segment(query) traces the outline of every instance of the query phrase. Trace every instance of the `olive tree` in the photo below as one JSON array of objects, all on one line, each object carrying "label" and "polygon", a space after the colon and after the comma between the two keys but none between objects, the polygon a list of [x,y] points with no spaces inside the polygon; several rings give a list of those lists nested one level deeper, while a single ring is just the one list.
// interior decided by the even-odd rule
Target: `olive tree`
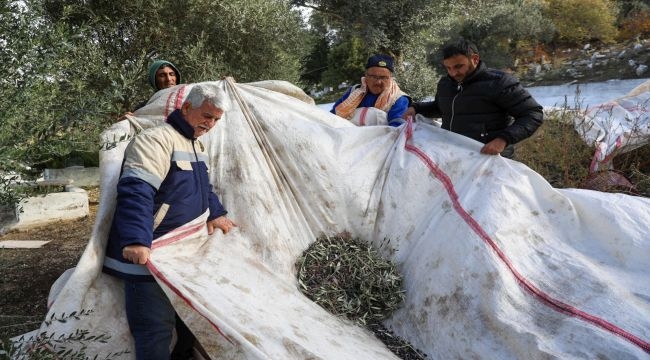
[{"label": "olive tree", "polygon": [[186,2],[183,7],[173,0],[146,1],[136,0],[124,2],[72,0],[23,0],[3,2],[0,6],[0,64],[2,71],[0,94],[0,172],[16,170],[27,176],[37,175],[42,168],[65,165],[65,160],[76,154],[93,154],[96,160],[99,147],[99,133],[135,104],[149,98],[153,93],[147,82],[147,69],[152,60],[162,58],[176,63],[180,68],[185,82],[216,80],[223,76],[232,76],[239,82],[274,79],[298,82],[300,70],[300,59],[306,54],[306,45],[301,41],[305,28],[300,14],[284,0],[232,0],[228,1],[198,0]]}]

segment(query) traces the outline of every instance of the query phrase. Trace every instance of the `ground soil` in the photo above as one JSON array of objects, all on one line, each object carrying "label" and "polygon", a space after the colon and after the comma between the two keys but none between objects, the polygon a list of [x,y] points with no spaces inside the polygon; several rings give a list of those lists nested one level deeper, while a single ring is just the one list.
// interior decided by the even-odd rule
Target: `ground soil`
[{"label": "ground soil", "polygon": [[49,240],[50,242],[38,249],[6,249],[0,248],[0,305],[0,339],[23,334],[39,327],[47,312],[47,299],[50,287],[54,282],[65,270],[75,266],[83,251],[90,237],[98,206],[99,192],[98,188],[87,189],[89,200],[90,215],[82,219],[57,222],[23,231],[12,231],[0,236],[0,241],[7,240]]}]

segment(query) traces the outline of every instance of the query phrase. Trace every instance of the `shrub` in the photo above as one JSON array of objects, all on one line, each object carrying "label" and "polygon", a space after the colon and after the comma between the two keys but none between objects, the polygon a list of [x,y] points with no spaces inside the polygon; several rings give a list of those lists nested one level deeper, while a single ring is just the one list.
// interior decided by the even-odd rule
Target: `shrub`
[{"label": "shrub", "polygon": [[556,40],[567,43],[576,44],[586,41],[595,40],[599,40],[603,42],[612,42],[617,34],[617,29],[615,25],[617,13],[617,8],[615,4],[612,0],[574,0],[570,1],[562,0],[548,0],[543,14],[552,21],[555,28],[556,36]]},{"label": "shrub", "polygon": [[565,106],[562,108],[545,114],[545,120],[542,125],[532,137],[521,143],[517,144],[516,160],[525,164],[545,178],[554,188],[577,188],[581,186],[588,175],[590,161],[595,150],[586,143],[575,130],[573,123],[574,111]]},{"label": "shrub", "polygon": [[650,10],[641,10],[639,13],[631,14],[622,20],[619,31],[618,38],[622,40],[629,39],[633,38],[637,36],[645,36],[650,35]]}]

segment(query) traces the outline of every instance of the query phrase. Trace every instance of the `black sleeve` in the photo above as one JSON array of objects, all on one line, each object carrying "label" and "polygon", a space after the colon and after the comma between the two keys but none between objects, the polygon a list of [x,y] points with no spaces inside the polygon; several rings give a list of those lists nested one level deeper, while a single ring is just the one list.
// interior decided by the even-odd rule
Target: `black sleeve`
[{"label": "black sleeve", "polygon": [[514,144],[523,140],[531,136],[541,125],[543,121],[543,108],[521,84],[514,76],[507,75],[502,78],[502,90],[496,100],[500,107],[506,110],[507,114],[514,118],[514,122],[509,126],[500,132],[497,136],[506,140],[508,144]]},{"label": "black sleeve", "polygon": [[416,114],[421,114],[424,116],[432,118],[440,118],[442,115],[439,109],[438,105],[437,100],[430,102],[422,102],[412,103],[411,105],[415,110]]}]

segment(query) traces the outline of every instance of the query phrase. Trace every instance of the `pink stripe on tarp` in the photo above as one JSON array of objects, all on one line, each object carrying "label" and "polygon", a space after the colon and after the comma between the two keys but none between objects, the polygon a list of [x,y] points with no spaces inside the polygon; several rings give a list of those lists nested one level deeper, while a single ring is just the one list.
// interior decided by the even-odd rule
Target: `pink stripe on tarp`
[{"label": "pink stripe on tarp", "polygon": [[154,240],[151,247],[152,250],[175,242],[187,237],[201,230],[207,224],[203,223],[193,225],[180,227],[172,231],[166,235],[164,239]]},{"label": "pink stripe on tarp", "polygon": [[[164,283],[178,296],[185,301],[185,303],[198,313],[204,318],[214,327],[216,331],[232,344],[234,345],[233,341],[226,336],[215,323],[214,323],[198,309],[194,306],[193,302],[182,294],[179,289],[174,286],[156,267],[152,262],[150,258],[146,265],[149,270],[153,275]],[[151,250],[168,245],[183,239],[200,231],[206,226],[205,222],[200,222],[198,224],[180,227],[172,231],[162,240],[153,240]]]},{"label": "pink stripe on tarp", "polygon": [[[180,109],[182,105],[182,101],[186,87],[186,85],[181,86],[178,91],[174,92],[170,92],[167,99],[165,107],[164,114],[165,120],[173,110]],[[174,107],[170,112],[170,108],[173,101],[174,105]],[[171,100],[175,98],[175,100]]]},{"label": "pink stripe on tarp", "polygon": [[[595,325],[600,328],[615,334],[627,340],[644,350],[645,352],[650,353],[650,342],[644,340],[628,332],[605,320],[585,312],[550,296],[539,289],[526,278],[516,269],[514,265],[496,243],[469,213],[464,209],[460,203],[458,195],[449,176],[441,170],[427,154],[419,148],[411,144],[406,143],[404,148],[410,152],[415,154],[429,169],[434,176],[441,182],[448,194],[453,204],[454,209],[469,226],[483,241],[489,245],[514,276],[520,286],[544,304],[559,312],[582,320]],[[408,121],[406,130],[407,142],[412,138],[412,122]]]},{"label": "pink stripe on tarp", "polygon": [[597,170],[598,164],[598,159],[600,156],[601,152],[600,147],[596,147],[596,150],[593,157],[592,158],[589,169],[589,173],[593,173]]},{"label": "pink stripe on tarp", "polygon": [[616,138],[615,144],[615,148],[612,152],[601,161],[598,161],[599,156],[600,158],[601,152],[600,147],[597,147],[589,167],[589,173],[592,173],[596,171],[599,163],[605,164],[609,162],[614,158],[616,154],[616,150],[618,150],[622,145],[622,135]]},{"label": "pink stripe on tarp", "polygon": [[623,109],[628,112],[647,112],[647,106],[636,103],[631,103],[624,106],[619,102],[615,100],[591,107],[587,108],[589,114],[590,113],[612,112],[615,107],[619,107]]},{"label": "pink stripe on tarp", "polygon": [[164,110],[164,115],[165,119],[169,116],[170,112],[169,109],[172,102],[172,97],[173,99],[174,92],[170,92],[167,99]]},{"label": "pink stripe on tarp", "polygon": [[210,323],[219,334],[232,344],[235,345],[233,341],[226,335],[220,330],[220,328],[198,309],[194,305],[192,301],[183,295],[179,289],[177,288],[160,272],[158,270],[150,259],[146,264],[147,267],[152,274],[153,275],[160,280],[174,292],[178,296],[191,308],[194,310]]},{"label": "pink stripe on tarp", "polygon": [[368,108],[366,107],[364,107],[361,112],[360,118],[360,122],[359,124],[360,126],[364,126],[365,125],[366,117],[368,110]]},{"label": "pink stripe on tarp", "polygon": [[186,87],[187,86],[183,86],[179,89],[178,94],[176,99],[175,108],[176,109],[180,109],[182,105],[183,98]]},{"label": "pink stripe on tarp", "polygon": [[610,161],[614,158],[616,154],[616,150],[618,150],[622,145],[622,135],[621,135],[619,136],[618,136],[614,144],[615,145],[615,149],[607,156],[605,158],[602,162],[602,163],[606,163]]}]

